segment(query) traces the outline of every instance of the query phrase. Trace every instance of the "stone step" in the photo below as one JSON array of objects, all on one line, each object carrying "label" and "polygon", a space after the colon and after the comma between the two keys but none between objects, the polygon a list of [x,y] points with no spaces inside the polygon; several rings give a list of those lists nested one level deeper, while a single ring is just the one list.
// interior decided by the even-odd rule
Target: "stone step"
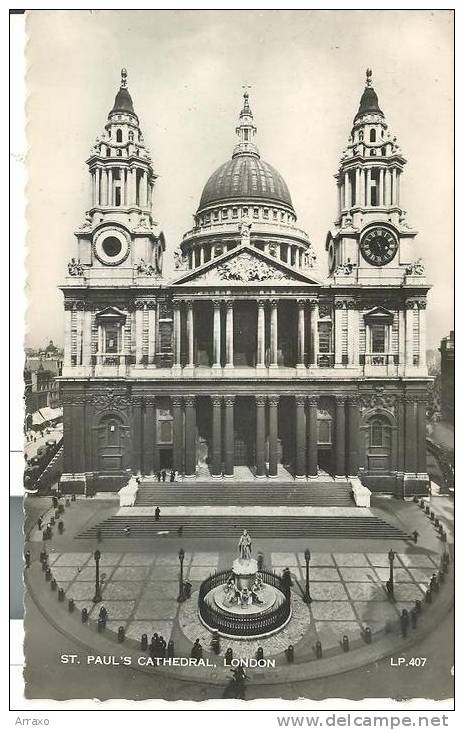
[{"label": "stone step", "polygon": [[114,516],[85,530],[77,536],[82,539],[96,538],[99,529],[103,539],[127,539],[124,528],[130,526],[130,538],[150,538],[165,532],[169,536],[176,537],[181,533],[183,537],[194,538],[236,538],[238,530],[244,529],[242,523],[246,522],[246,529],[256,538],[283,538],[354,539],[358,540],[369,539],[409,539],[407,534],[377,517],[278,517],[247,516],[245,520],[241,517],[207,516],[187,516],[166,516],[157,522],[151,517],[138,517]]}]

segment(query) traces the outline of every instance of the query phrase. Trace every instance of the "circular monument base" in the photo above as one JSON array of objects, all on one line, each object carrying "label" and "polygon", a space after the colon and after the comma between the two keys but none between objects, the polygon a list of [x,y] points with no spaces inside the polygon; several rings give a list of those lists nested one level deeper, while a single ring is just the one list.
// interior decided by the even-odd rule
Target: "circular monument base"
[{"label": "circular monument base", "polygon": [[224,589],[224,586],[220,586],[212,590],[206,597],[209,602],[213,601],[224,612],[237,615],[250,615],[259,614],[269,609],[276,603],[277,597],[277,593],[275,589],[268,585],[264,584],[259,592],[259,597],[260,603],[251,603],[247,605],[243,605],[236,603],[230,603],[230,600]]}]

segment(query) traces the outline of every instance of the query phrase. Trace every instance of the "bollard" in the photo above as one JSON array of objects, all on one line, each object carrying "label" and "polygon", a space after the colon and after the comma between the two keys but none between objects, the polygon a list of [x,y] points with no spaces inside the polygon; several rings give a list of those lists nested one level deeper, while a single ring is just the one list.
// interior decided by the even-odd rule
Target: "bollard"
[{"label": "bollard", "polygon": [[320,641],[318,640],[315,645],[315,648],[316,656],[318,659],[322,658],[322,645]]},{"label": "bollard", "polygon": [[30,567],[31,557],[30,552],[28,551],[26,551],[24,555],[24,557],[25,567],[28,568]]},{"label": "bollard", "polygon": [[372,635],[370,627],[365,627],[364,630],[364,639],[367,644],[370,644],[372,640]]},{"label": "bollard", "polygon": [[412,608],[410,612],[410,617],[411,625],[412,629],[416,629],[418,616],[416,608]]},{"label": "bollard", "polygon": [[60,588],[58,591],[58,601],[63,602],[65,597],[65,594],[63,588]]},{"label": "bollard", "polygon": [[432,593],[429,587],[426,591],[425,596],[425,600],[428,604],[432,603]]},{"label": "bollard", "polygon": [[435,519],[434,523],[435,527],[439,528],[440,526],[440,522],[438,518],[435,518]]},{"label": "bollard", "polygon": [[147,634],[142,634],[140,645],[140,647],[142,651],[146,651],[148,647],[148,638]]},{"label": "bollard", "polygon": [[434,511],[430,511],[430,512],[429,516],[431,521],[434,522],[435,520],[435,513]]},{"label": "bollard", "polygon": [[428,515],[430,514],[430,508],[427,504],[425,507],[425,514]]},{"label": "bollard", "polygon": [[106,622],[100,617],[98,618],[97,626],[97,630],[100,634],[103,631],[106,625]]},{"label": "bollard", "polygon": [[229,647],[226,651],[224,657],[224,661],[226,665],[230,665],[231,662],[233,658],[233,653],[232,648]]},{"label": "bollard", "polygon": [[166,655],[168,658],[172,658],[174,655],[174,642],[172,639],[168,642],[167,646]]},{"label": "bollard", "polygon": [[264,655],[263,648],[259,646],[256,652],[255,658],[259,661],[264,659]]},{"label": "bollard", "polygon": [[417,544],[419,534],[417,530],[415,530],[412,534],[412,538],[415,544]]},{"label": "bollard", "polygon": [[46,559],[42,561],[42,571],[45,572],[46,572],[49,567],[48,565],[48,561]]},{"label": "bollard", "polygon": [[50,525],[53,526],[55,525],[55,519],[52,515],[52,517],[50,517]]},{"label": "bollard", "polygon": [[218,631],[213,631],[212,639],[210,644],[211,648],[211,649],[215,655],[219,655],[220,651],[220,643]]},{"label": "bollard", "polygon": [[82,623],[87,623],[88,619],[88,610],[87,608],[83,608],[81,611],[81,619]]},{"label": "bollard", "polygon": [[65,506],[68,507],[70,506],[70,499],[68,498],[66,498],[65,502]]},{"label": "bollard", "polygon": [[262,571],[264,564],[264,556],[260,551],[257,556],[257,567],[258,571]]},{"label": "bollard", "polygon": [[425,506],[425,504],[424,499],[421,499],[420,502],[420,506],[423,510]]},{"label": "bollard", "polygon": [[64,528],[64,523],[61,519],[58,523],[58,530],[60,534],[63,534]]},{"label": "bollard", "polygon": [[68,609],[71,614],[74,611],[75,605],[73,597],[68,600]]},{"label": "bollard", "polygon": [[102,542],[102,533],[101,529],[98,529],[97,532],[97,542],[100,543]]},{"label": "bollard", "polygon": [[385,625],[385,633],[390,634],[392,630],[391,622],[390,620],[386,620]]},{"label": "bollard", "polygon": [[46,571],[45,572],[45,579],[46,581],[50,581],[52,578],[52,574],[50,568],[47,567]]},{"label": "bollard", "polygon": [[50,582],[50,587],[52,591],[55,591],[57,587],[57,581],[53,578]]},{"label": "bollard", "polygon": [[286,658],[288,663],[293,663],[294,661],[294,649],[293,645],[289,645],[285,651]]},{"label": "bollard", "polygon": [[441,534],[441,539],[443,542],[447,542],[447,536],[446,532],[443,531],[442,536]]},{"label": "bollard", "polygon": [[119,626],[118,631],[117,638],[118,636],[118,642],[122,643],[125,639],[125,630],[124,626]]},{"label": "bollard", "polygon": [[71,499],[72,502],[75,502],[76,500],[76,494],[72,494]]},{"label": "bollard", "polygon": [[345,653],[349,651],[349,639],[347,635],[343,635],[342,640],[342,646],[343,650]]},{"label": "bollard", "polygon": [[422,609],[422,605],[421,600],[417,599],[415,602],[415,609],[417,614],[420,614]]}]

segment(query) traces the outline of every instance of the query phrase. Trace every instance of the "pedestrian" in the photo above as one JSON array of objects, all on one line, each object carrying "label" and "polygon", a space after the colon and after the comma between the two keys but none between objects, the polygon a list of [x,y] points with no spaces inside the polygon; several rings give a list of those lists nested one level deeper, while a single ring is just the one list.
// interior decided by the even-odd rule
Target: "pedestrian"
[{"label": "pedestrian", "polygon": [[165,469],[163,469],[161,473],[163,484],[166,481],[167,473]]},{"label": "pedestrian", "polygon": [[177,532],[178,536],[181,537],[182,537],[183,533],[183,525],[179,525]]},{"label": "pedestrian", "polygon": [[409,615],[407,609],[403,609],[400,618],[400,623],[402,636],[406,638],[407,634],[409,623]]},{"label": "pedestrian", "polygon": [[283,590],[285,591],[290,590],[293,584],[290,571],[288,567],[286,567],[283,571],[281,579],[281,585]]},{"label": "pedestrian", "polygon": [[126,536],[129,536],[130,532],[130,528],[127,524],[124,528],[124,532]]},{"label": "pedestrian", "polygon": [[162,472],[158,471],[156,477],[157,475],[157,478],[158,484],[161,480],[161,473]]},{"label": "pedestrian", "polygon": [[140,477],[136,477],[136,481],[137,485],[140,485],[141,481]]},{"label": "pedestrian", "polygon": [[42,528],[42,518],[39,517],[37,523],[37,525],[39,532]]},{"label": "pedestrian", "polygon": [[170,473],[170,481],[171,483],[175,481],[176,473],[174,469],[172,469]]},{"label": "pedestrian", "polygon": [[155,510],[155,521],[159,521],[160,517],[160,509],[158,505]]},{"label": "pedestrian", "polygon": [[192,648],[191,653],[191,658],[197,659],[201,659],[203,650],[202,646],[200,642],[199,638],[197,638]]}]

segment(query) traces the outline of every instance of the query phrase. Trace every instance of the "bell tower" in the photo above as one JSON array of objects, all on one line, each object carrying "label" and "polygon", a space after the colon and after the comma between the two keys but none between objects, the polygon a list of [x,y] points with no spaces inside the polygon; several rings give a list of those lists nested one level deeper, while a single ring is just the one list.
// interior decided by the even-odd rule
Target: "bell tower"
[{"label": "bell tower", "polygon": [[124,270],[145,267],[150,274],[161,275],[164,246],[163,234],[157,232],[152,212],[152,201],[154,185],[156,179],[149,150],[145,144],[138,117],[134,110],[133,102],[127,86],[127,71],[122,68],[120,87],[108,116],[104,131],[97,139],[86,162],[90,177],[90,206],[86,213],[85,221],[76,232],[79,264],[87,278],[94,278],[102,267],[119,267],[118,279],[124,276]]},{"label": "bell tower", "polygon": [[340,277],[347,284],[347,278],[367,284],[389,283],[396,284],[404,280],[407,269],[415,264],[413,244],[417,232],[412,230],[406,221],[406,211],[402,209],[400,181],[406,164],[396,137],[391,135],[372,83],[372,70],[367,68],[365,86],[346,147],[342,154],[336,178],[338,191],[338,214],[334,227],[327,236],[326,246],[329,262],[329,274],[336,279]]}]

